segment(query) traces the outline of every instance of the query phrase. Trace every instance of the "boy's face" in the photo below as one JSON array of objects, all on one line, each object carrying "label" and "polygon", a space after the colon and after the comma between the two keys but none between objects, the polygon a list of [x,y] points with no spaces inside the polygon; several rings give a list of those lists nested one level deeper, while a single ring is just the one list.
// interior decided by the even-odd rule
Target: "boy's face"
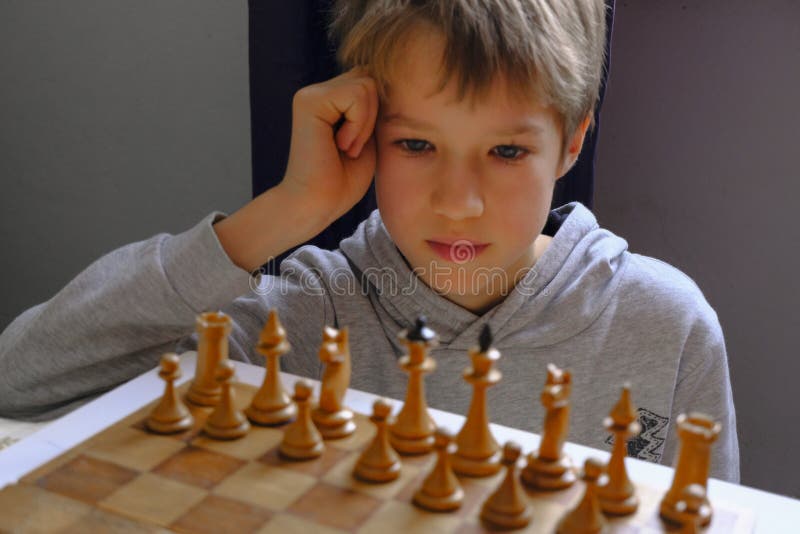
[{"label": "boy's face", "polygon": [[549,239],[539,235],[546,221],[556,180],[566,172],[579,152],[587,124],[582,126],[562,154],[562,131],[557,113],[534,102],[520,103],[508,97],[504,80],[496,79],[488,96],[470,109],[470,99],[456,100],[456,84],[453,79],[441,93],[434,94],[439,76],[441,40],[433,31],[412,37],[387,89],[387,101],[382,102],[375,131],[377,151],[376,188],[378,205],[387,230],[411,267],[424,282],[453,302],[480,314],[502,300],[542,253]]}]

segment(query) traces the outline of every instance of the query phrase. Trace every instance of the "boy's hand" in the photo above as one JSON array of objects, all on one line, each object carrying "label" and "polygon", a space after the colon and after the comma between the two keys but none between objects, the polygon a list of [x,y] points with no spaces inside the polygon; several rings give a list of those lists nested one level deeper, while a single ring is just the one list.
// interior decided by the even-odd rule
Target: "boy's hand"
[{"label": "boy's hand", "polygon": [[378,98],[375,81],[366,75],[364,70],[356,68],[328,81],[306,87],[296,93],[293,104],[293,122],[289,160],[285,177],[280,184],[262,193],[229,217],[214,224],[215,231],[225,252],[235,264],[251,273],[271,258],[315,236],[352,207],[366,192],[374,174],[376,162],[376,149],[372,135],[378,111]]},{"label": "boy's hand", "polygon": [[326,226],[348,211],[366,192],[374,175],[376,160],[376,153],[373,132],[379,105],[376,83],[362,67],[357,67],[330,80],[302,88],[295,94],[293,102],[293,121],[289,159],[285,176],[280,185],[289,194],[294,195],[318,215]]}]

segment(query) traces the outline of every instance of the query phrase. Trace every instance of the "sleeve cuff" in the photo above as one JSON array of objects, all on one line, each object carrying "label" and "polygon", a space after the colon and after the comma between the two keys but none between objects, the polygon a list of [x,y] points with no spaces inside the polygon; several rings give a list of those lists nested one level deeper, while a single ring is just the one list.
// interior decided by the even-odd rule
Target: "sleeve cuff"
[{"label": "sleeve cuff", "polygon": [[167,238],[162,242],[162,251],[163,267],[167,278],[175,290],[196,313],[223,308],[240,296],[248,292],[251,286],[251,277],[249,273],[234,264],[224,250],[212,226],[216,222],[226,217],[225,213],[215,211],[206,216],[196,225],[187,231]]}]

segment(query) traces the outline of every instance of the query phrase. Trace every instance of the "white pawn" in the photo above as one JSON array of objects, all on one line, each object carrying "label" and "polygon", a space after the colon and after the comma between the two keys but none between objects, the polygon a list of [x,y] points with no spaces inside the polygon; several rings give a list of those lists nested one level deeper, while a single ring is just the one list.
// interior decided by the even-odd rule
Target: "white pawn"
[{"label": "white pawn", "polygon": [[325,449],[322,437],[311,419],[310,398],[312,391],[312,385],[308,380],[302,379],[295,382],[295,392],[293,399],[297,405],[297,417],[295,421],[286,427],[282,441],[279,447],[280,453],[285,457],[296,460],[306,460],[319,457]]},{"label": "white pawn", "polygon": [[174,388],[174,381],[181,376],[178,356],[173,353],[166,353],[161,357],[159,376],[166,382],[165,391],[163,396],[146,421],[146,425],[151,431],[162,434],[167,434],[185,431],[192,427],[194,419],[187,407],[178,396]]},{"label": "white pawn", "polygon": [[354,470],[354,475],[358,478],[371,482],[388,482],[398,478],[401,468],[401,463],[398,455],[391,446],[389,442],[387,425],[390,421],[391,405],[386,399],[377,399],[373,405],[373,414],[370,418],[376,428],[376,435],[372,441],[359,457]]}]

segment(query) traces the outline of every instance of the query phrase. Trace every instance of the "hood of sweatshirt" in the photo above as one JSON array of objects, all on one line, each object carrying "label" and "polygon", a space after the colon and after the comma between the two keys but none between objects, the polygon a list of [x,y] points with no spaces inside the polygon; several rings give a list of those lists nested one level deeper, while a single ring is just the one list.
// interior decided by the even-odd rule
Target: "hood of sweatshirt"
[{"label": "hood of sweatshirt", "polygon": [[[534,266],[509,293],[504,300],[482,315],[475,314],[438,294],[414,275],[389,235],[377,209],[361,223],[354,234],[340,243],[340,249],[363,284],[371,284],[374,305],[381,307],[402,329],[411,325],[419,314],[427,315],[429,325],[439,336],[441,345],[457,350],[465,350],[474,345],[484,324],[488,323],[493,334],[495,346],[501,350],[506,346],[527,346],[532,348],[555,344],[577,334],[588,327],[610,303],[622,278],[629,258],[626,241],[610,232],[600,228],[594,215],[583,204],[572,202],[550,212],[544,233],[552,236],[553,240]],[[397,277],[400,287],[390,291],[382,290],[376,282],[377,278],[363,275],[376,272],[389,273]]]}]

